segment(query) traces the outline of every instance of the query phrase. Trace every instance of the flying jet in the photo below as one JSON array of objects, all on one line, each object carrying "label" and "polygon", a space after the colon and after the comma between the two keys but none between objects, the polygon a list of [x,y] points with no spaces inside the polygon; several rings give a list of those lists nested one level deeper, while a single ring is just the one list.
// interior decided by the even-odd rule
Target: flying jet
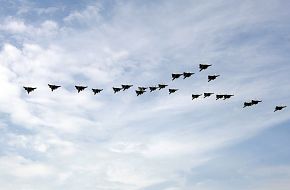
[{"label": "flying jet", "polygon": [[235,95],[223,95],[224,100],[229,99],[233,96]]},{"label": "flying jet", "polygon": [[287,107],[288,106],[276,106],[274,112],[279,111]]},{"label": "flying jet", "polygon": [[261,102],[263,101],[257,100],[253,100],[251,101],[252,105],[256,105]]},{"label": "flying jet", "polygon": [[183,72],[183,79],[190,77],[195,73],[187,72]]},{"label": "flying jet", "polygon": [[134,85],[121,85],[123,90],[124,91],[132,87]]},{"label": "flying jet", "polygon": [[175,93],[178,89],[167,89],[169,90],[169,94]]},{"label": "flying jet", "polygon": [[141,91],[144,91],[148,88],[146,87],[139,87],[137,88]]},{"label": "flying jet", "polygon": [[158,84],[158,86],[159,90],[160,90],[167,87],[169,85],[162,84]]},{"label": "flying jet", "polygon": [[172,81],[178,78],[182,75],[184,74],[177,73],[173,73],[172,76]]},{"label": "flying jet", "polygon": [[208,78],[208,82],[209,82],[216,79],[216,78],[220,76],[221,75],[209,75]]},{"label": "flying jet", "polygon": [[81,91],[85,90],[87,87],[88,86],[75,86],[76,90],[77,88],[78,93]]},{"label": "flying jet", "polygon": [[199,98],[202,94],[192,94],[192,100]]},{"label": "flying jet", "polygon": [[200,68],[200,72],[203,70],[207,69],[209,67],[213,65],[205,64],[200,64],[199,67]]},{"label": "flying jet", "polygon": [[48,84],[48,85],[51,90],[52,91],[53,91],[61,87],[61,86],[54,85]]},{"label": "flying jet", "polygon": [[244,104],[243,108],[252,106],[254,104],[251,102],[244,102]]},{"label": "flying jet", "polygon": [[157,90],[158,87],[154,87],[156,86],[152,87],[149,87],[150,91],[151,92]]},{"label": "flying jet", "polygon": [[92,90],[95,96],[97,93],[99,93],[104,89],[96,89],[92,88]]},{"label": "flying jet", "polygon": [[216,100],[224,98],[224,95],[216,95]]},{"label": "flying jet", "polygon": [[116,93],[122,90],[123,88],[116,87],[112,87],[112,88],[114,92],[115,93]]},{"label": "flying jet", "polygon": [[145,92],[147,91],[144,90],[136,90],[136,92],[137,96],[141,95]]},{"label": "flying jet", "polygon": [[26,86],[22,87],[27,91],[28,94],[33,91],[37,89],[36,87],[24,87]]},{"label": "flying jet", "polygon": [[214,94],[215,93],[204,93],[204,98],[208,97]]}]

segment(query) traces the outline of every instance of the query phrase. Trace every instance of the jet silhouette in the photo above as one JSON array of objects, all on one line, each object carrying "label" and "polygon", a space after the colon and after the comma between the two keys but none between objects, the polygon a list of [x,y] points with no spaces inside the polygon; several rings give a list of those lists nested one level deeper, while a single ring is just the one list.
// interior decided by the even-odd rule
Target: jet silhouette
[{"label": "jet silhouette", "polygon": [[174,73],[172,75],[172,81],[178,78],[182,75],[184,74]]},{"label": "jet silhouette", "polygon": [[209,75],[208,78],[208,82],[209,82],[216,79],[216,78],[220,76],[221,75]]},{"label": "jet silhouette", "polygon": [[54,85],[48,84],[48,85],[51,90],[52,91],[53,91],[61,87],[61,86]]},{"label": "jet silhouette", "polygon": [[175,93],[178,89],[167,89],[169,90],[169,94]]},{"label": "jet silhouette", "polygon": [[190,77],[195,73],[187,72],[183,72],[183,79]]},{"label": "jet silhouette", "polygon": [[288,106],[276,106],[274,112],[279,111],[287,107]]},{"label": "jet silhouette", "polygon": [[95,96],[97,93],[99,93],[104,89],[96,89],[92,88],[92,90]]},{"label": "jet silhouette", "polygon": [[132,87],[134,85],[121,85],[123,90],[124,91]]},{"label": "jet silhouette", "polygon": [[169,85],[162,84],[158,84],[159,90],[160,90],[167,87]]},{"label": "jet silhouette", "polygon": [[139,87],[137,88],[141,91],[144,91],[148,88],[146,87]]},{"label": "jet silhouette", "polygon": [[199,98],[202,94],[192,94],[192,100]]},{"label": "jet silhouette", "polygon": [[26,86],[22,87],[27,91],[28,94],[33,91],[37,89],[36,87],[24,87]]},{"label": "jet silhouette", "polygon": [[116,93],[122,90],[123,88],[116,87],[112,87],[112,88],[114,92],[115,93]]},{"label": "jet silhouette", "polygon": [[251,102],[244,102],[244,104],[243,108],[252,106],[254,104]]},{"label": "jet silhouette", "polygon": [[200,70],[200,72],[203,70],[207,69],[209,67],[213,65],[204,64],[200,64],[199,66]]},{"label": "jet silhouette", "polygon": [[158,87],[149,87],[150,91],[151,92],[157,90]]},{"label": "jet silhouette", "polygon": [[75,86],[76,90],[77,88],[78,93],[81,91],[85,90],[87,87],[88,86]]},{"label": "jet silhouette", "polygon": [[216,95],[216,100],[224,98],[224,95]]},{"label": "jet silhouette", "polygon": [[141,95],[145,92],[147,91],[144,90],[136,90],[136,92],[137,96]]},{"label": "jet silhouette", "polygon": [[223,95],[224,100],[229,99],[233,96],[235,95]]},{"label": "jet silhouette", "polygon": [[257,100],[253,100],[251,101],[252,105],[256,105],[261,102],[263,101]]},{"label": "jet silhouette", "polygon": [[204,98],[208,97],[214,94],[215,93],[204,93]]}]

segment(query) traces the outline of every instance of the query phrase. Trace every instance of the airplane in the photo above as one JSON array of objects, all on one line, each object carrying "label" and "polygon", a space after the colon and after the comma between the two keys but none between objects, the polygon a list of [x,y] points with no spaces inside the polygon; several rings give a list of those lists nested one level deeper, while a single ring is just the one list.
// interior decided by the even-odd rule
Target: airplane
[{"label": "airplane", "polygon": [[158,86],[159,90],[160,90],[167,87],[169,85],[162,84],[158,84]]},{"label": "airplane", "polygon": [[204,98],[211,96],[211,95],[215,93],[204,93]]},{"label": "airplane", "polygon": [[124,91],[132,87],[134,85],[121,85],[123,90]]},{"label": "airplane", "polygon": [[61,86],[54,85],[48,84],[48,85],[51,90],[52,91],[53,91],[61,87]]},{"label": "airplane", "polygon": [[216,79],[216,78],[220,76],[221,75],[209,75],[208,78],[208,82],[209,82]]},{"label": "airplane", "polygon": [[287,107],[288,106],[276,106],[274,112],[279,111]]},{"label": "airplane", "polygon": [[169,94],[175,93],[178,89],[167,89],[169,90]]},{"label": "airplane", "polygon": [[23,86],[23,87],[27,92],[28,94],[33,91],[37,89],[36,87],[27,87]]},{"label": "airplane", "polygon": [[224,100],[229,99],[233,96],[235,95],[223,95]]},{"label": "airplane", "polygon": [[261,102],[263,101],[257,100],[253,100],[251,101],[252,105],[256,105]]},{"label": "airplane", "polygon": [[205,64],[200,64],[199,67],[200,68],[200,72],[203,70],[207,69],[209,67],[213,65]]},{"label": "airplane", "polygon": [[199,98],[202,94],[192,94],[192,100]]},{"label": "airplane", "polygon": [[149,87],[150,91],[151,92],[157,90],[158,87],[154,87],[156,86],[152,87]]},{"label": "airplane", "polygon": [[187,72],[183,72],[183,77],[184,75],[183,79],[190,77],[195,73]]},{"label": "airplane", "polygon": [[216,100],[224,98],[224,95],[216,95]]},{"label": "airplane", "polygon": [[139,87],[137,88],[141,91],[144,91],[148,88],[146,87]]},{"label": "airplane", "polygon": [[88,86],[75,86],[76,90],[77,88],[78,93],[81,91],[85,90],[87,87]]},{"label": "airplane", "polygon": [[251,102],[244,102],[244,107],[243,108],[252,106],[254,104]]},{"label": "airplane", "polygon": [[182,75],[184,74],[177,73],[173,73],[172,76],[172,81],[178,78]]},{"label": "airplane", "polygon": [[123,88],[116,87],[112,87],[112,88],[114,92],[115,93],[116,93],[122,90]]},{"label": "airplane", "polygon": [[135,90],[137,95],[137,96],[141,95],[145,92],[147,91],[144,90]]},{"label": "airplane", "polygon": [[99,93],[104,89],[96,89],[92,88],[92,90],[95,96],[97,93]]}]

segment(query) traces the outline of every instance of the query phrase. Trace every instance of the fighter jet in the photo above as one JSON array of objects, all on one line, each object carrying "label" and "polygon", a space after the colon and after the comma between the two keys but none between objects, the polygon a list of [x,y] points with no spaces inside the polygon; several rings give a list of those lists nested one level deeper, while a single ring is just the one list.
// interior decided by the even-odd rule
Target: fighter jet
[{"label": "fighter jet", "polygon": [[178,78],[182,75],[184,74],[177,73],[173,73],[172,76],[172,81]]},{"label": "fighter jet", "polygon": [[77,88],[78,93],[81,91],[85,90],[87,87],[88,86],[75,86],[76,90]]},{"label": "fighter jet", "polygon": [[204,64],[200,64],[199,66],[200,70],[200,72],[203,70],[207,69],[209,67],[213,65]]},{"label": "fighter jet", "polygon": [[175,93],[178,89],[169,89],[169,94]]},{"label": "fighter jet", "polygon": [[288,106],[276,106],[274,112],[279,111],[287,107]]},{"label": "fighter jet", "polygon": [[229,99],[233,96],[235,95],[223,95],[224,100]]},{"label": "fighter jet", "polygon": [[123,88],[116,87],[112,87],[112,88],[114,92],[115,93],[116,93],[122,90]]},{"label": "fighter jet", "polygon": [[169,85],[162,84],[158,84],[158,86],[159,90],[160,90],[167,87]]},{"label": "fighter jet", "polygon": [[243,108],[252,106],[254,104],[251,102],[244,102],[244,104]]},{"label": "fighter jet", "polygon": [[104,89],[96,89],[92,88],[92,90],[95,96],[97,93],[99,93]]},{"label": "fighter jet", "polygon": [[209,82],[216,79],[216,78],[220,76],[221,75],[209,75],[208,78],[208,82]]},{"label": "fighter jet", "polygon": [[51,90],[52,91],[53,91],[61,87],[61,86],[54,85],[48,84],[48,85]]},{"label": "fighter jet", "polygon": [[38,88],[34,87],[24,87],[26,86],[22,87],[27,91],[28,94]]},{"label": "fighter jet", "polygon": [[211,96],[211,95],[215,93],[204,93],[204,98]]},{"label": "fighter jet", "polygon": [[151,92],[157,90],[158,87],[154,87],[156,86],[152,87],[149,87],[150,91]]},{"label": "fighter jet", "polygon": [[224,98],[224,95],[216,95],[216,100]]},{"label": "fighter jet", "polygon": [[132,87],[134,85],[121,85],[123,90],[124,91]]},{"label": "fighter jet", "polygon": [[252,105],[256,105],[261,102],[263,101],[257,100],[253,100],[251,101]]},{"label": "fighter jet", "polygon": [[144,90],[136,90],[136,92],[137,96],[141,95],[145,92],[147,91]]},{"label": "fighter jet", "polygon": [[202,94],[192,94],[192,100],[199,98]]},{"label": "fighter jet", "polygon": [[137,88],[141,91],[144,91],[148,88],[146,87],[139,87]]},{"label": "fighter jet", "polygon": [[190,77],[195,73],[187,72],[183,72],[183,79]]}]

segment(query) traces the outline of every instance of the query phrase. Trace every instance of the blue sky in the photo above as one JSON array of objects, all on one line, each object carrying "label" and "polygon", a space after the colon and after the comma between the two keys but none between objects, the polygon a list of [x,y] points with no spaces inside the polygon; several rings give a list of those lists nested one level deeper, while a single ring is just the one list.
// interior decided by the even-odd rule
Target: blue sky
[{"label": "blue sky", "polygon": [[[285,190],[290,188],[289,137],[290,109],[273,113],[276,105],[290,105],[289,93],[290,87],[289,42],[290,38],[289,1],[278,0],[234,1],[219,0],[215,1],[118,1],[4,1],[0,0],[0,84],[3,90],[0,95],[0,186],[6,190],[64,190],[94,189],[107,190],[229,190],[234,188],[238,190]],[[155,85],[159,83],[165,83],[180,90],[169,96],[166,90],[135,97],[134,90],[137,86]],[[191,93],[202,93],[208,91],[235,94],[229,101],[216,101],[213,97],[191,101]],[[89,89],[79,94],[73,89],[76,84],[105,89],[101,94],[94,96]],[[185,71],[197,73],[189,79],[171,81],[171,73]],[[113,93],[111,87],[125,84],[134,84],[134,88],[118,94]],[[252,99],[262,99],[263,103],[251,108],[242,109],[243,103]],[[37,90],[28,96],[23,89],[23,85],[38,86]],[[204,72],[198,73],[199,63],[208,63],[214,65]],[[47,88],[48,83],[59,84],[63,87],[53,93]],[[211,74],[221,74],[217,80],[208,83],[206,77]]]}]

